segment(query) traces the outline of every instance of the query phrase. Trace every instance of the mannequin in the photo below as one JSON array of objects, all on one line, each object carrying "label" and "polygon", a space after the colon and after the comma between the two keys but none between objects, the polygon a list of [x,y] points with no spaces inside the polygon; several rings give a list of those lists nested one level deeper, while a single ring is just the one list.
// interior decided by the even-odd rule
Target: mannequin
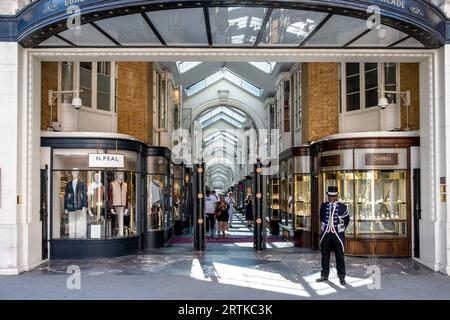
[{"label": "mannequin", "polygon": [[65,189],[64,202],[64,209],[69,218],[69,238],[85,238],[87,229],[86,224],[86,216],[88,204],[87,201],[87,193],[86,184],[79,179],[79,170],[75,167],[71,172],[72,180],[68,182]]},{"label": "mannequin", "polygon": [[101,211],[104,206],[104,187],[101,181],[101,176],[100,172],[94,173],[94,181],[90,184],[88,188],[89,208],[89,214],[93,217],[93,212],[96,213],[96,222],[99,222],[100,220]]},{"label": "mannequin", "polygon": [[160,182],[157,180],[152,180],[148,189],[149,197],[149,203],[151,206],[149,212],[151,212],[151,220],[149,225],[153,229],[160,229],[162,220],[162,202],[163,198],[162,193],[162,188]]},{"label": "mannequin", "polygon": [[124,182],[124,176],[123,172],[116,172],[115,176],[115,180],[110,184],[109,193],[110,197],[109,198],[111,202],[111,213],[116,215],[116,219],[118,226],[118,236],[123,236],[124,226],[124,215],[128,214],[127,188],[127,183]]}]

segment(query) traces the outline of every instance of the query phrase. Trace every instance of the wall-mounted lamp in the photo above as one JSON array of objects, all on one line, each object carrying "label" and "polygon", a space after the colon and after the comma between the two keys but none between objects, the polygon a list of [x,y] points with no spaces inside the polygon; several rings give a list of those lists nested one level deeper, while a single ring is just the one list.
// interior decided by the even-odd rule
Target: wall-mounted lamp
[{"label": "wall-mounted lamp", "polygon": [[385,94],[399,94],[401,99],[404,103],[406,108],[406,125],[404,129],[406,131],[410,131],[411,129],[409,126],[409,107],[411,103],[411,97],[410,90],[402,91],[388,91],[381,90],[377,91],[380,92],[381,96],[378,101],[378,105],[382,110],[386,109],[389,105],[389,101],[388,100],[385,96]]},{"label": "wall-mounted lamp", "polygon": [[82,105],[82,101],[80,97],[73,95],[75,94],[77,95],[83,91],[84,90],[74,91],[76,90],[68,91],[57,91],[49,90],[48,97],[48,104],[51,108],[53,106],[57,99],[59,94],[72,94],[73,96],[72,103],[71,103],[74,108],[79,109]]},{"label": "wall-mounted lamp", "polygon": [[83,91],[82,90],[78,91],[73,90],[71,91],[59,91],[49,90],[48,95],[48,104],[50,108],[50,121],[51,127],[48,128],[48,130],[59,131],[61,128],[61,124],[53,121],[53,107],[58,97],[58,95],[71,94],[73,98],[72,99],[72,105],[75,109],[79,109],[82,105],[82,100],[78,96],[78,94]]}]

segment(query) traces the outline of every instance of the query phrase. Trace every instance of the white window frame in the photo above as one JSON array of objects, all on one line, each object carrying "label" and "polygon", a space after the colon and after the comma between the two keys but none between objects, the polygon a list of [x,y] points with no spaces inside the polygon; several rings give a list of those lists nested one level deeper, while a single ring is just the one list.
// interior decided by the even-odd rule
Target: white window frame
[{"label": "white window frame", "polygon": [[299,131],[301,130],[302,110],[302,93],[301,95],[302,85],[301,80],[302,74],[301,65],[300,65],[295,72],[295,77],[294,75],[295,83],[295,104],[294,125],[295,131]]},{"label": "white window frame", "polygon": [[[370,107],[366,108],[366,99],[365,76],[365,63],[369,62],[359,62],[360,66],[360,108],[356,110],[347,111],[347,94],[346,67],[346,63],[341,63],[340,69],[341,91],[340,93],[341,97],[341,106],[340,115],[355,114],[367,112],[371,111],[376,110],[375,106]],[[385,62],[377,62],[378,78],[378,89],[380,90],[385,87],[385,83],[384,66]],[[400,64],[396,62],[396,88],[398,92],[400,85]],[[391,105],[398,105],[399,100],[399,96],[397,93],[396,103]]]},{"label": "white window frame", "polygon": [[[116,63],[113,61],[107,61],[110,62],[110,110],[108,111],[97,109],[97,88],[98,90],[97,81],[97,63],[103,61],[86,61],[92,63],[91,78],[91,100],[92,104],[91,107],[81,106],[80,109],[88,111],[94,111],[99,113],[108,114],[114,114],[117,112],[116,99]],[[80,61],[66,61],[73,63],[74,70],[73,75],[73,90],[78,91],[80,90]],[[61,91],[62,85],[62,62],[58,62],[58,91]],[[58,103],[61,103],[61,95],[58,95]]]}]

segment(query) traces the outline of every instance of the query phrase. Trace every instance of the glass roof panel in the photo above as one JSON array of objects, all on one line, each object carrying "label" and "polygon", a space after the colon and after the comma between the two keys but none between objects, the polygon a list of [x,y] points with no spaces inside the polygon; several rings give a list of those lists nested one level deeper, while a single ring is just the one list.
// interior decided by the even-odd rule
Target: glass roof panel
[{"label": "glass roof panel", "polygon": [[374,29],[356,41],[349,45],[349,47],[387,47],[392,44],[406,37],[406,34],[398,30],[392,28],[388,26],[383,25],[381,29]]},{"label": "glass roof panel", "polygon": [[343,16],[338,15],[334,15],[311,37],[305,45],[307,47],[341,47],[362,33],[367,29],[367,25],[366,20]]},{"label": "glass roof panel", "polygon": [[246,80],[235,74],[226,68],[221,68],[216,72],[194,84],[190,86],[185,89],[187,96],[191,96],[195,94],[214,83],[222,79],[225,79],[242,88],[247,91],[256,96],[261,96],[264,90],[252,84]]},{"label": "glass roof panel", "polygon": [[392,47],[399,48],[424,48],[424,45],[413,37],[411,37],[399,43]]},{"label": "glass roof panel", "polygon": [[140,14],[131,14],[133,15],[120,16],[98,21],[95,23],[118,42],[125,46],[159,45],[162,45],[152,30]]},{"label": "glass roof panel", "polygon": [[182,62],[176,62],[176,64],[179,74],[184,73],[197,66],[201,64],[203,62],[193,61],[184,61]]},{"label": "glass roof panel", "polygon": [[237,113],[233,108],[233,110],[229,108],[222,106],[221,106],[209,110],[202,114],[199,118],[201,122],[205,121],[217,115],[222,113],[227,115],[236,120],[242,123],[245,123],[246,119],[245,117],[241,116],[241,112]]},{"label": "glass roof panel", "polygon": [[260,46],[298,46],[317,26],[327,15],[327,13],[310,11],[283,9],[274,9],[268,22],[261,39]]},{"label": "glass roof panel", "polygon": [[253,45],[261,28],[265,16],[268,9],[266,8],[244,7],[215,7],[209,8],[209,12],[212,40],[214,45]]},{"label": "glass roof panel", "polygon": [[71,46],[68,43],[60,39],[55,36],[52,36],[39,44],[39,46],[55,46],[59,47],[64,46]]},{"label": "glass roof panel", "polygon": [[266,73],[271,74],[276,64],[276,62],[247,62],[262,71]]},{"label": "glass roof panel", "polygon": [[212,134],[204,138],[204,141],[207,142],[211,141],[217,138],[217,137],[226,138],[234,142],[238,142],[239,140],[236,136],[228,132],[224,131],[221,131],[213,133]]},{"label": "glass roof panel", "polygon": [[68,40],[78,46],[93,46],[97,47],[102,46],[117,46],[112,42],[105,36],[91,25],[89,24],[82,24],[79,30],[75,29],[69,29],[60,33],[60,36]]},{"label": "glass roof panel", "polygon": [[245,123],[242,123],[237,121],[226,114],[222,113],[220,113],[204,121],[202,121],[202,128],[205,128],[212,125],[217,122],[221,120],[228,122],[228,123],[237,128],[242,128]]},{"label": "glass roof panel", "polygon": [[166,43],[170,45],[183,45],[196,46],[201,45],[203,46],[208,45],[203,9],[194,8],[192,9],[177,9],[161,11],[155,11],[146,13],[153,24]]}]

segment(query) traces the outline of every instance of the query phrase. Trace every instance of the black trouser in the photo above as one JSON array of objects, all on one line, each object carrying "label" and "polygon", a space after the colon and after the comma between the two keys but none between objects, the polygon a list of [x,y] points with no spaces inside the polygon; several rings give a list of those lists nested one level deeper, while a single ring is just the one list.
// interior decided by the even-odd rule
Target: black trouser
[{"label": "black trouser", "polygon": [[206,232],[209,232],[211,229],[211,234],[213,234],[215,227],[215,215],[211,213],[206,213]]},{"label": "black trouser", "polygon": [[337,272],[339,279],[344,279],[346,274],[345,266],[344,253],[342,245],[336,234],[332,233],[326,233],[322,240],[321,245],[322,260],[321,261],[322,267],[321,276],[328,278],[330,270],[330,256],[331,250],[335,251],[336,264]]}]

